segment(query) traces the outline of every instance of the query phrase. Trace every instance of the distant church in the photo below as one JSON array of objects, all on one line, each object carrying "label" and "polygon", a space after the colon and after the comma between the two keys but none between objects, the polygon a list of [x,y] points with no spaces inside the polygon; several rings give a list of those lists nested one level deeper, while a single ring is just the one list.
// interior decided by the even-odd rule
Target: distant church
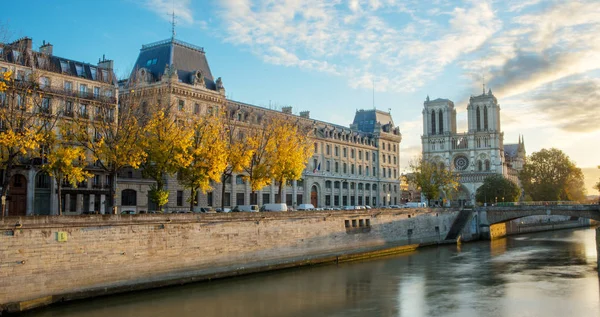
[{"label": "distant church", "polygon": [[496,98],[490,89],[487,94],[484,90],[480,96],[471,96],[467,107],[468,123],[468,131],[461,133],[456,132],[456,111],[453,101],[446,99],[429,100],[429,95],[424,103],[423,116],[423,129],[422,144],[423,158],[448,168],[460,174],[460,183],[459,192],[452,196],[452,203],[461,206],[474,204],[476,190],[482,185],[485,178],[492,174],[501,174],[519,185],[518,173],[523,167],[526,154],[524,140],[520,136],[517,144],[504,144],[504,135],[501,129],[500,107]]}]

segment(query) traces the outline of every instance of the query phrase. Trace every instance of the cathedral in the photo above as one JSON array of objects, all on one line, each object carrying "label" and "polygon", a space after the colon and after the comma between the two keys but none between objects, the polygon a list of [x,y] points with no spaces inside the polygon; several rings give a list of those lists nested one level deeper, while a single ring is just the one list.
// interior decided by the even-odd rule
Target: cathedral
[{"label": "cathedral", "polygon": [[484,89],[482,94],[477,96],[471,96],[467,108],[468,131],[459,133],[456,126],[456,110],[454,104],[451,100],[438,98],[434,100],[425,99],[423,112],[423,129],[422,144],[423,158],[450,169],[460,174],[460,184],[458,193],[451,196],[453,205],[462,206],[474,205],[476,189],[481,186],[488,175],[500,174],[519,185],[518,173],[522,168],[525,161],[526,152],[523,138],[519,137],[518,144],[504,144],[504,135],[501,129],[500,105],[490,89],[486,94]]}]

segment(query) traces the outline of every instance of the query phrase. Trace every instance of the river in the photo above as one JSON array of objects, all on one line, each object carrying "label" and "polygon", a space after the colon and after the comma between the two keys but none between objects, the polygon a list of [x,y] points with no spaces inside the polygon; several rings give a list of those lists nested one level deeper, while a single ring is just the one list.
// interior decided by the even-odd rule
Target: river
[{"label": "river", "polygon": [[492,241],[424,248],[412,253],[366,261],[296,269],[105,297],[74,302],[29,312],[24,316],[87,316],[166,316],[170,317],[189,316],[311,316],[458,316],[462,317],[479,316],[600,316],[600,294],[596,260],[595,230],[591,229],[578,229],[520,235]]}]

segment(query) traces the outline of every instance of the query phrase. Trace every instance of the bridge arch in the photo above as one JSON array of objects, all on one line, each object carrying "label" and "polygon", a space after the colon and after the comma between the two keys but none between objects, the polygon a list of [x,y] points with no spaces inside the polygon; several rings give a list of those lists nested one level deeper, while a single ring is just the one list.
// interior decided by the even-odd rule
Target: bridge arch
[{"label": "bridge arch", "polygon": [[552,215],[557,215],[584,218],[600,221],[600,205],[568,205],[524,205],[508,206],[480,207],[479,211],[485,212],[488,224],[492,225],[530,216],[543,215],[549,216]]}]

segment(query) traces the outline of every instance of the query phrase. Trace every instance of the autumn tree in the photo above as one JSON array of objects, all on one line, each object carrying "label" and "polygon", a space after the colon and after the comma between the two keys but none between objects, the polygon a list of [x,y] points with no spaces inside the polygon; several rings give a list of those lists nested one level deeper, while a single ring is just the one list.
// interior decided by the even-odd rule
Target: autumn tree
[{"label": "autumn tree", "polygon": [[527,160],[519,176],[525,192],[535,201],[555,201],[559,200],[578,201],[583,199],[585,195],[585,190],[583,180],[583,174],[580,168],[576,167],[575,165],[565,153],[558,149],[553,148],[551,149],[543,149],[538,152],[534,152]]},{"label": "autumn tree", "polygon": [[271,161],[269,156],[274,152],[274,140],[275,132],[273,129],[267,128],[272,124],[268,123],[265,127],[253,127],[246,130],[247,134],[245,141],[249,146],[252,154],[249,163],[243,168],[247,175],[246,178],[249,182],[251,187],[252,195],[257,191],[271,184],[272,176],[270,168]]},{"label": "autumn tree", "polygon": [[195,120],[192,124],[193,134],[192,141],[188,150],[190,157],[189,165],[180,168],[178,174],[179,181],[185,188],[190,189],[190,211],[193,211],[193,207],[196,202],[198,190],[205,192],[211,189],[210,182],[219,182],[223,172],[227,166],[227,142],[224,128],[220,114],[207,114]]},{"label": "autumn tree", "polygon": [[270,175],[279,184],[278,189],[278,203],[282,203],[282,190],[287,180],[297,180],[301,178],[302,173],[314,151],[310,137],[310,128],[306,126],[302,126],[299,121],[294,122],[285,118],[274,118],[266,129],[273,131],[273,135],[272,140],[273,146],[267,147],[272,152],[267,155]]},{"label": "autumn tree", "polygon": [[[50,107],[50,99],[44,94],[45,84],[37,72],[28,73],[20,72],[16,74],[8,71],[1,74],[0,81],[0,168],[3,172],[1,196],[6,196],[9,191],[10,180],[16,167],[26,163],[30,163],[32,157],[40,157],[39,148],[44,136],[44,130],[51,130],[56,122],[56,116],[53,116]],[[3,217],[6,210],[1,211]]]},{"label": "autumn tree", "polygon": [[411,172],[406,175],[406,180],[416,188],[424,195],[428,202],[432,199],[437,199],[443,191],[448,196],[453,191],[457,191],[459,184],[459,176],[448,169],[437,164],[429,161],[423,158],[419,158],[412,161],[409,166],[410,166]]},{"label": "autumn tree", "polygon": [[86,155],[86,150],[82,147],[75,145],[73,137],[74,133],[71,130],[71,126],[66,125],[59,128],[60,136],[55,135],[54,130],[47,131],[44,140],[45,146],[48,150],[42,168],[50,176],[54,178],[56,186],[58,199],[58,213],[62,216],[62,185],[63,181],[76,188],[79,183],[93,176],[85,170],[88,161]]},{"label": "autumn tree", "polygon": [[508,202],[513,202],[518,201],[521,191],[518,185],[499,174],[494,174],[485,178],[483,184],[476,190],[476,198],[477,202],[490,204],[497,201]]},{"label": "autumn tree", "polygon": [[94,116],[91,120],[75,116],[71,122],[72,126],[79,127],[72,130],[76,131],[73,136],[75,143],[84,148],[91,154],[96,166],[102,169],[108,174],[111,181],[109,189],[109,201],[110,207],[114,206],[114,199],[116,191],[116,183],[117,173],[125,167],[139,168],[147,155],[142,147],[142,128],[140,122],[144,120],[145,115],[142,111],[142,102],[139,96],[130,94],[120,98],[118,115],[110,97],[102,97],[101,103],[96,106]]},{"label": "autumn tree", "polygon": [[153,111],[150,119],[146,124],[143,130],[144,137],[141,143],[145,151],[146,158],[141,165],[143,175],[155,181],[149,192],[149,199],[157,204],[159,211],[168,201],[169,192],[165,188],[166,177],[174,174],[183,168],[189,166],[192,160],[192,156],[189,150],[192,146],[194,130],[189,127],[189,123],[183,118],[178,118],[168,109],[157,109]]},{"label": "autumn tree", "polygon": [[250,163],[253,152],[250,144],[246,141],[243,128],[234,120],[233,113],[224,113],[223,121],[224,123],[224,129],[223,133],[224,137],[225,145],[226,166],[223,170],[221,177],[221,181],[222,185],[221,190],[221,207],[225,207],[225,184],[230,181],[234,174],[243,172]]}]

